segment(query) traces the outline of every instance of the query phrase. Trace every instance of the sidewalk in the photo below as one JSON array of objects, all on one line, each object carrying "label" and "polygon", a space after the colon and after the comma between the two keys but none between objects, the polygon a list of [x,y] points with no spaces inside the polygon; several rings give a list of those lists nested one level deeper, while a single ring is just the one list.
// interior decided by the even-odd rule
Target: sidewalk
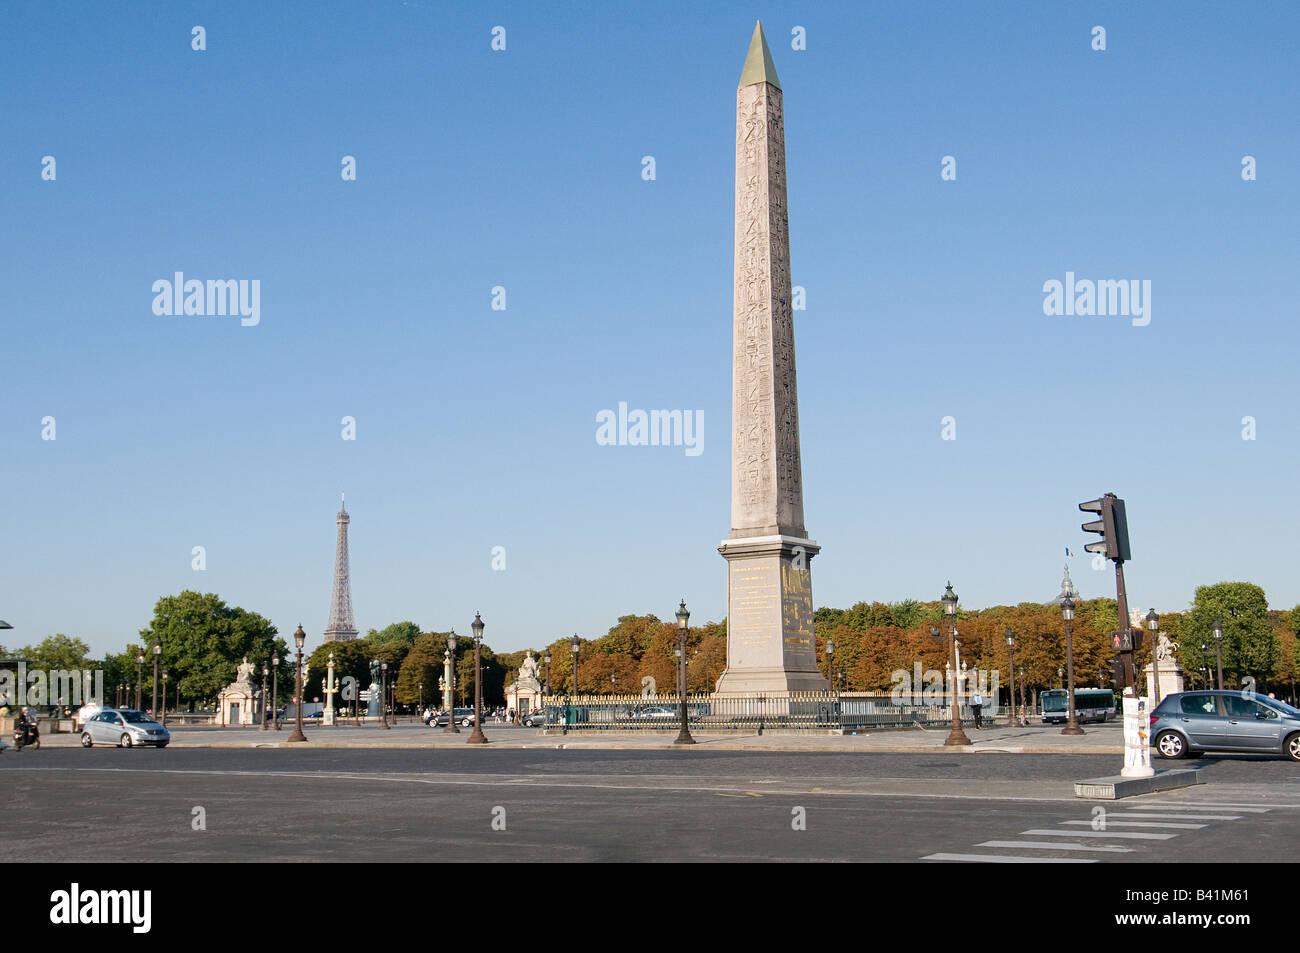
[{"label": "sidewalk", "polygon": [[[696,746],[674,746],[677,729],[654,731],[575,731],[565,735],[558,730],[545,733],[536,729],[488,724],[483,728],[490,745],[467,745],[472,729],[462,728],[457,735],[415,724],[403,723],[387,731],[375,726],[306,726],[307,743],[290,746],[291,723],[278,731],[253,728],[178,727],[172,730],[171,748],[435,748],[461,746],[468,749],[501,748],[604,750],[747,750],[809,752],[977,753],[981,752],[1018,753],[1123,754],[1122,729],[1119,722],[1088,726],[1083,736],[1064,736],[1058,726],[964,728],[971,746],[944,747],[949,728],[899,728],[840,735],[824,732],[695,734]],[[41,737],[42,747],[79,747],[79,734],[52,734]]]}]

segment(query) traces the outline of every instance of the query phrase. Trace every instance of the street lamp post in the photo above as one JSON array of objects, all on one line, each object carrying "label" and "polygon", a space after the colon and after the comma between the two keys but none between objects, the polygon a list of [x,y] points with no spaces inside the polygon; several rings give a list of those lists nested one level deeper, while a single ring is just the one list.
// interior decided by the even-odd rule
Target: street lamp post
[{"label": "street lamp post", "polygon": [[1026,713],[1026,686],[1023,665],[1017,669],[1016,673],[1020,678],[1020,705],[1021,721],[1022,725],[1027,725],[1027,719],[1024,717]]},{"label": "street lamp post", "polygon": [[144,657],[143,649],[137,652],[137,680],[135,706],[136,711],[142,709],[142,677]]},{"label": "street lamp post", "polygon": [[455,708],[454,704],[455,698],[454,686],[455,664],[455,654],[457,646],[457,637],[452,629],[447,636],[446,671],[447,690],[446,695],[446,705],[448,712],[448,722],[443,733],[459,733],[459,729],[455,723]]},{"label": "street lamp post", "polygon": [[956,653],[956,618],[958,597],[954,592],[949,581],[945,593],[940,597],[945,617],[948,623],[952,686],[951,709],[951,729],[944,742],[945,746],[968,745],[972,742],[961,728],[957,687],[956,680],[959,676],[959,666]]},{"label": "street lamp post", "polygon": [[1160,704],[1160,663],[1162,659],[1161,649],[1158,636],[1159,618],[1154,609],[1151,608],[1144,620],[1150,633],[1153,674],[1153,693],[1152,710]]},{"label": "street lamp post", "polygon": [[162,669],[163,693],[163,697],[161,711],[161,723],[164,727],[166,724],[167,683],[168,679],[168,670]]},{"label": "street lamp post", "polygon": [[1216,617],[1213,626],[1213,637],[1217,663],[1217,689],[1223,690],[1223,672],[1221,647],[1222,639],[1222,627],[1220,618]]},{"label": "street lamp post", "polygon": [[680,731],[673,744],[680,745],[690,745],[696,743],[689,731],[688,722],[686,665],[686,648],[690,613],[686,607],[683,598],[676,613],[678,628],[678,643],[676,652],[678,659],[678,684],[680,704]]},{"label": "street lamp post", "polygon": [[263,668],[262,693],[261,697],[262,713],[260,730],[265,731],[269,730],[268,725],[268,707],[266,704],[267,687],[269,674],[269,665],[264,661]]},{"label": "street lamp post", "polygon": [[151,695],[151,712],[156,719],[158,712],[158,690],[160,657],[162,649],[159,639],[156,638],[152,647],[153,661],[153,675]]},{"label": "street lamp post", "polygon": [[578,694],[578,667],[580,647],[580,640],[576,632],[571,639],[571,645],[573,665],[573,692],[575,696]]},{"label": "street lamp post", "polygon": [[295,730],[286,741],[291,743],[308,741],[302,730],[303,724],[302,700],[303,690],[303,671],[302,664],[304,647],[306,635],[300,623],[293,636],[297,652],[295,685],[296,689],[295,711],[296,717]]},{"label": "street lamp post", "polygon": [[275,730],[280,730],[281,726],[278,708],[278,667],[280,660],[277,653],[272,656],[272,678],[273,694],[272,717]]},{"label": "street lamp post", "polygon": [[1015,677],[1014,658],[1015,636],[1011,629],[1007,628],[1005,632],[1005,637],[1009,652],[1009,666],[1008,671],[1010,678],[1010,709],[1009,726],[1017,726],[1015,687]]},{"label": "street lamp post", "polygon": [[381,681],[381,721],[378,727],[382,730],[389,730],[390,726],[387,720],[387,714],[388,700],[386,674],[387,670],[387,660],[383,659],[380,663]]},{"label": "street lamp post", "polygon": [[551,692],[550,685],[550,669],[552,657],[549,648],[544,657],[545,667],[545,672],[544,695],[549,696]]},{"label": "street lamp post", "polygon": [[1075,699],[1075,688],[1074,665],[1072,649],[1072,627],[1075,605],[1072,599],[1068,595],[1062,603],[1062,611],[1065,622],[1068,678],[1068,716],[1067,725],[1063,728],[1061,733],[1065,735],[1081,735],[1085,733],[1078,723]]},{"label": "street lamp post", "polygon": [[475,653],[475,686],[474,729],[467,743],[472,744],[487,744],[488,740],[482,730],[482,716],[481,645],[485,623],[481,620],[480,613],[476,612],[475,620],[470,624],[473,634]]},{"label": "street lamp post", "polygon": [[325,693],[327,701],[323,723],[330,726],[335,725],[335,715],[334,696],[336,692],[334,654],[330,651],[327,661],[327,672]]},{"label": "street lamp post", "polygon": [[826,675],[828,686],[832,684],[833,661],[834,645],[832,636],[827,636],[825,653],[826,651],[827,670]]}]

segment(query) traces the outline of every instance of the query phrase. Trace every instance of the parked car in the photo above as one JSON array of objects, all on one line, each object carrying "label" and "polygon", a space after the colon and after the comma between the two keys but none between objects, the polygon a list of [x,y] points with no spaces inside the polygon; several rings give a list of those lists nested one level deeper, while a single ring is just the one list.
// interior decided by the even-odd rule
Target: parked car
[{"label": "parked car", "polygon": [[[471,727],[474,723],[474,709],[457,707],[454,711],[454,716],[457,723],[464,727]],[[448,716],[445,711],[433,713],[425,722],[429,727],[445,727],[448,723]]]},{"label": "parked car", "polygon": [[165,748],[171,739],[168,730],[140,711],[128,709],[110,709],[106,708],[86,721],[81,734],[81,745],[88,748],[97,743],[129,747],[149,745]]},{"label": "parked car", "polygon": [[540,709],[531,712],[523,718],[522,724],[526,727],[544,727],[547,722],[547,709]]},{"label": "parked car", "polygon": [[680,709],[659,705],[656,706],[646,706],[635,711],[630,715],[634,719],[680,719]]},{"label": "parked car", "polygon": [[1208,690],[1173,694],[1165,697],[1151,714],[1151,738],[1156,751],[1166,759],[1197,757],[1208,751],[1283,755],[1300,762],[1300,710],[1278,700],[1250,692]]}]

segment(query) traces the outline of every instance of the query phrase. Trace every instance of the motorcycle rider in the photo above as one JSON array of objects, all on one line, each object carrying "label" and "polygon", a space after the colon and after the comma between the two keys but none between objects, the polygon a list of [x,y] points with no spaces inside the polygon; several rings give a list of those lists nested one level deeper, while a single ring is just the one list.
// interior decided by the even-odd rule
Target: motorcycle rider
[{"label": "motorcycle rider", "polygon": [[25,705],[20,711],[15,723],[15,741],[19,748],[33,744],[39,737],[39,731],[35,720],[31,718],[29,709]]}]

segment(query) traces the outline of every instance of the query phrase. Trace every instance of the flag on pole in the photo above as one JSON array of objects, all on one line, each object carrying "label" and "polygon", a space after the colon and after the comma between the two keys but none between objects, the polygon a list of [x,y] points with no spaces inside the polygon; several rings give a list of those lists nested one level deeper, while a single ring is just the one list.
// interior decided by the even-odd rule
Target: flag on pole
[{"label": "flag on pole", "polygon": [[1075,554],[1070,550],[1068,545],[1065,550],[1067,557],[1073,558]]}]

